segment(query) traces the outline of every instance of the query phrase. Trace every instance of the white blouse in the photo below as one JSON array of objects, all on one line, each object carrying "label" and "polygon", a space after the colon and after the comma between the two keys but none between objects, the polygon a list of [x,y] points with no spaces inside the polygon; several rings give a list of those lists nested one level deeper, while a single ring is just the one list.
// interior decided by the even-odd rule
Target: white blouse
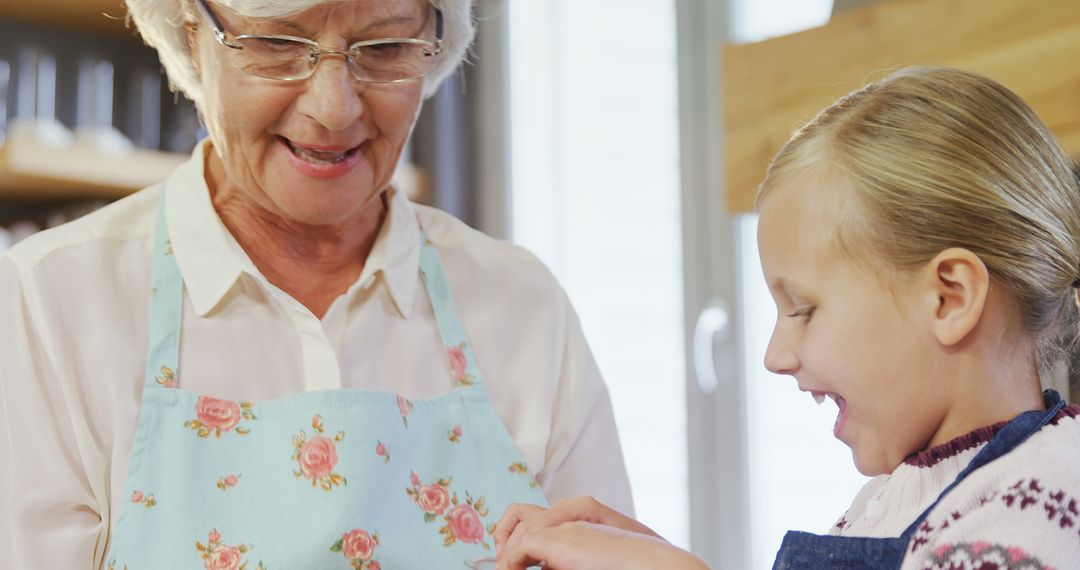
[{"label": "white blouse", "polygon": [[428,298],[418,276],[419,219],[443,260],[456,305],[497,411],[550,501],[585,494],[632,514],[630,491],[608,394],[567,297],[547,268],[523,248],[487,237],[442,211],[410,203],[404,195],[390,190],[388,214],[360,278],[335,302],[321,320],[262,276],[216,215],[203,174],[204,144],[169,179],[74,222],[33,236],[0,256],[0,490],[0,556],[4,567],[25,569],[100,568],[119,512],[139,410],[147,343],[152,240],[159,197],[164,191],[172,247],[186,285],[180,363],[182,388],[231,400],[263,401],[307,390],[342,387],[392,391],[413,399],[431,396],[451,389],[451,375]]}]

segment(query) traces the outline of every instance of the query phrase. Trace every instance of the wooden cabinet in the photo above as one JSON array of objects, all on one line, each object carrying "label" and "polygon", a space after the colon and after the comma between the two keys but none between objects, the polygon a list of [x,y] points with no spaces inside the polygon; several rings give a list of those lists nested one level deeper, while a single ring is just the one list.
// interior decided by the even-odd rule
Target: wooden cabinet
[{"label": "wooden cabinet", "polygon": [[165,179],[173,169],[187,159],[188,155],[140,149],[134,149],[128,152],[106,152],[83,146],[54,147],[13,131],[0,148],[0,198],[9,197],[24,199],[47,198],[74,198],[93,197],[110,199],[118,198]]},{"label": "wooden cabinet", "polygon": [[1073,0],[886,0],[837,14],[823,27],[751,44],[723,46],[722,57],[725,181],[730,212],[752,212],[755,190],[771,157],[791,135],[793,129],[840,96],[889,70],[907,65],[947,65],[981,73],[1002,83],[1027,101],[1074,156],[1080,156],[1080,66],[1075,63],[1080,47],[1080,2]]},{"label": "wooden cabinet", "polygon": [[[7,136],[0,139],[0,200],[15,199],[22,201],[91,198],[114,199],[165,179],[173,169],[187,158],[187,154],[138,149],[122,153],[97,150],[91,145],[48,145],[9,124]],[[80,42],[84,42],[88,53],[102,44],[125,46],[122,50],[144,48],[133,26],[126,19],[126,8],[121,0],[1,0],[0,5],[0,21],[21,31],[23,23],[32,30],[19,40],[12,40],[7,54],[13,66],[23,43],[48,43],[50,37],[61,35],[76,38],[70,51],[82,54]],[[147,67],[152,75],[156,66],[156,57],[147,54]],[[117,95],[123,96],[124,85],[116,85]],[[12,99],[16,96],[13,88],[6,94]],[[61,86],[60,91],[73,91],[69,86]]]},{"label": "wooden cabinet", "polygon": [[54,27],[65,28],[112,35],[133,35],[136,31],[126,25],[126,8],[121,0],[4,0],[0,5],[0,20],[24,21]]}]

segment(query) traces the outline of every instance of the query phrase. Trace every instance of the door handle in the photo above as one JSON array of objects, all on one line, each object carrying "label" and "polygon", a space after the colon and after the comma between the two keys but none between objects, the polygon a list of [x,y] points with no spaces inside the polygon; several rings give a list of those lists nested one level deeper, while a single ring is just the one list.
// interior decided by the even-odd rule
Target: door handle
[{"label": "door handle", "polygon": [[695,326],[693,340],[693,358],[698,385],[703,393],[712,393],[720,386],[720,379],[716,369],[715,356],[717,347],[727,341],[730,336],[730,315],[727,305],[723,301],[717,300],[710,304],[699,313]]}]

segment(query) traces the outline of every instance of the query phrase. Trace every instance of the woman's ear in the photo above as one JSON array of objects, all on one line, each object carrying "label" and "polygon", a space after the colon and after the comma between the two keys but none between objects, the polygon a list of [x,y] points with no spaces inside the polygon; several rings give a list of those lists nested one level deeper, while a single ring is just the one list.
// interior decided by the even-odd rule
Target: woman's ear
[{"label": "woman's ear", "polygon": [[980,258],[970,251],[962,248],[949,248],[936,255],[925,267],[925,273],[935,304],[932,320],[932,333],[943,346],[955,346],[967,337],[983,316],[989,298],[990,279],[988,270]]}]

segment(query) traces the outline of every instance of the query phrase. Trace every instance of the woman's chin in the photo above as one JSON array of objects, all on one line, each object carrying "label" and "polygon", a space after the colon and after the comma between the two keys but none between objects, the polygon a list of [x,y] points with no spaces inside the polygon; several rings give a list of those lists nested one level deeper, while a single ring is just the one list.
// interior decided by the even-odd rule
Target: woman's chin
[{"label": "woman's chin", "polygon": [[278,201],[278,207],[281,216],[290,222],[311,226],[333,226],[346,224],[351,220],[356,218],[364,201],[358,198],[346,202],[335,200],[316,201],[296,203],[292,201]]},{"label": "woman's chin", "polygon": [[314,180],[286,171],[277,176],[271,175],[270,183],[264,186],[265,192],[277,208],[279,215],[291,221],[308,225],[334,225],[344,223],[353,218],[381,191],[372,182],[370,170],[356,170],[349,176],[332,180]]}]

